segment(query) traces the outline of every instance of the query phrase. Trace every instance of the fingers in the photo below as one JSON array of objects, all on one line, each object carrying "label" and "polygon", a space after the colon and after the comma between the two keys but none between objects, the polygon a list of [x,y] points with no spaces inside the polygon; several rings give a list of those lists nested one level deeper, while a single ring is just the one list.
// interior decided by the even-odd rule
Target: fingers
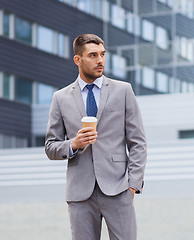
[{"label": "fingers", "polygon": [[86,127],[81,129],[77,132],[79,133],[92,132],[94,132],[94,128],[90,127]]},{"label": "fingers", "polygon": [[72,142],[72,146],[73,150],[80,148],[84,148],[86,145],[95,143],[95,142],[97,138],[97,133],[93,128],[89,127],[81,129],[80,129],[77,134],[75,138],[74,138]]}]

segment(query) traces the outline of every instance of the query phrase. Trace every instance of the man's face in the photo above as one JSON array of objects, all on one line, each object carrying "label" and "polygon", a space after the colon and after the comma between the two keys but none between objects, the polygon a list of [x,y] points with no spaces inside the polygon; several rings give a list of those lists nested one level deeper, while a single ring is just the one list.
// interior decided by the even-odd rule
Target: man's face
[{"label": "man's face", "polygon": [[93,43],[88,43],[90,44],[85,44],[82,56],[79,56],[79,65],[78,63],[79,71],[80,75],[83,80],[89,83],[93,82],[96,78],[101,77],[103,73],[105,60],[105,49],[102,43],[98,45]]}]

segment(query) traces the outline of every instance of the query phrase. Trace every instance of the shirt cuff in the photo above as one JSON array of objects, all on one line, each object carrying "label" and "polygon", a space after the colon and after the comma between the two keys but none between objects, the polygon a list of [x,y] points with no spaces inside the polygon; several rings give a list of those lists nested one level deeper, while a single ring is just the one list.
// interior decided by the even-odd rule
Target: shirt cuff
[{"label": "shirt cuff", "polygon": [[72,140],[70,141],[69,150],[69,158],[71,159],[72,158],[77,154],[78,150],[77,148],[75,151],[73,151],[72,146]]}]

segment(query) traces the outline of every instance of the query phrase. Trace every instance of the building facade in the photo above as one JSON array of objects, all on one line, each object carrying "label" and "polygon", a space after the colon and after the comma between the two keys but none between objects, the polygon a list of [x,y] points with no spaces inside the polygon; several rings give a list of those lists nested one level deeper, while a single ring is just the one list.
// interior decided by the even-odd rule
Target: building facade
[{"label": "building facade", "polygon": [[8,0],[0,0],[0,148],[38,146],[42,145],[45,137],[34,130],[33,120],[34,108],[37,114],[39,108],[44,109],[51,101],[53,92],[69,84],[77,78],[77,68],[73,62],[72,42],[77,35],[85,33],[95,33],[104,39],[107,51],[106,58],[105,75],[114,78],[131,83],[136,95],[142,95],[168,93],[194,92],[194,47],[193,10],[194,4],[193,0],[82,0]]}]

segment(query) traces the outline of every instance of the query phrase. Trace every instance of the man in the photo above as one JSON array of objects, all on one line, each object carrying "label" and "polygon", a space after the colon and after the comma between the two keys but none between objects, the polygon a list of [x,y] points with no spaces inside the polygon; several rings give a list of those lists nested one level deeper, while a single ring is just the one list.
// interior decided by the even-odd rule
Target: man
[{"label": "man", "polygon": [[[74,61],[79,70],[79,75],[76,81],[70,85],[58,91],[54,94],[50,112],[45,148],[48,156],[51,160],[68,160],[66,191],[66,199],[68,204],[73,240],[100,240],[102,216],[105,219],[111,240],[136,240],[136,224],[133,203],[134,192],[138,193],[142,192],[144,171],[146,160],[146,145],[141,115],[130,84],[125,82],[118,81],[106,78],[103,74],[105,59],[105,49],[103,40],[97,36],[92,34],[84,34],[77,37],[74,41]],[[97,131],[92,131],[92,128],[81,128],[81,118],[87,115],[92,115],[97,117]]]}]

